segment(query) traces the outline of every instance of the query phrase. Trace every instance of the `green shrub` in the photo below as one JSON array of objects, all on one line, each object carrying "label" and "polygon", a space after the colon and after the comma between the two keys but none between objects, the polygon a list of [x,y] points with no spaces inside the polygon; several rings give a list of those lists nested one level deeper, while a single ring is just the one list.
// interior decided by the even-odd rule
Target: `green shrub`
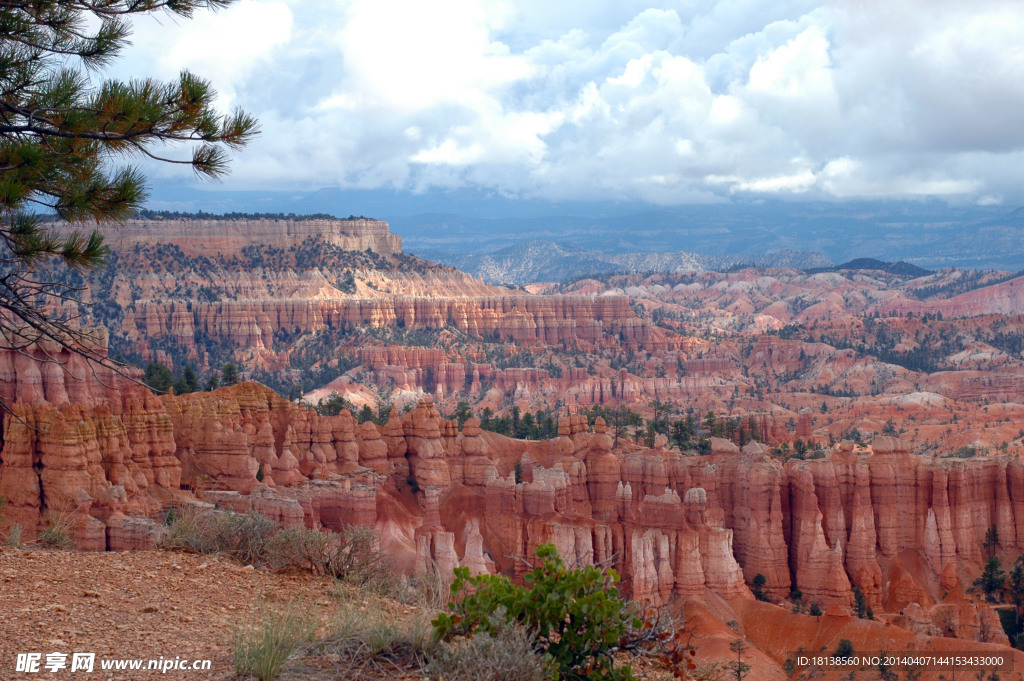
[{"label": "green shrub", "polygon": [[844,658],[852,657],[854,653],[854,648],[852,643],[849,639],[841,638],[838,643],[835,652],[835,657]]},{"label": "green shrub", "polygon": [[460,635],[471,637],[485,633],[495,638],[499,633],[498,623],[490,617],[493,612],[505,612],[505,622],[521,625],[534,640],[537,650],[548,658],[562,680],[592,679],[609,680],[634,679],[629,667],[615,667],[615,653],[636,653],[644,649],[653,649],[667,657],[679,654],[680,648],[674,646],[673,636],[683,631],[676,627],[674,633],[666,623],[646,621],[638,615],[630,603],[622,599],[615,585],[620,580],[614,570],[603,571],[594,565],[572,570],[566,567],[552,544],[538,546],[536,554],[542,564],[525,576],[526,586],[515,585],[504,575],[482,575],[470,578],[468,568],[457,568],[451,590],[455,600],[448,604],[448,612],[439,614],[432,622],[438,637],[446,641]]},{"label": "green shrub", "polygon": [[757,600],[768,602],[769,598],[768,594],[764,589],[766,582],[766,578],[763,574],[759,573],[753,578],[752,585],[753,587],[752,592]]},{"label": "green shrub", "polygon": [[814,616],[822,616],[822,611],[818,603],[811,603],[809,610],[809,615]]},{"label": "green shrub", "polygon": [[874,620],[873,609],[867,604],[867,600],[859,586],[855,585],[853,588],[853,592],[855,601],[854,612],[859,618],[863,619]]}]

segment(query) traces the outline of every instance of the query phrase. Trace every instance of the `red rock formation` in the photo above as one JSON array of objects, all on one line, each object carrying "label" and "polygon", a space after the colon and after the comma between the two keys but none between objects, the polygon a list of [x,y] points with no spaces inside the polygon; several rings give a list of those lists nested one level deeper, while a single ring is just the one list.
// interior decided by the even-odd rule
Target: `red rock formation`
[{"label": "red rock formation", "polygon": [[[336,528],[353,523],[377,526],[409,568],[445,570],[455,565],[523,574],[532,551],[542,542],[553,541],[569,562],[612,561],[630,595],[659,603],[712,590],[730,599],[750,599],[746,584],[762,573],[770,599],[785,600],[791,588],[801,588],[804,598],[840,614],[852,606],[851,586],[858,585],[877,614],[916,603],[941,620],[944,594],[960,593],[955,628],[958,635],[989,636],[986,609],[961,594],[981,568],[984,533],[994,525],[999,529],[1002,552],[1024,549],[1024,536],[1014,531],[1024,508],[1024,464],[1010,459],[922,459],[909,454],[901,440],[881,438],[868,448],[840,447],[828,458],[779,464],[758,444],[739,451],[720,442],[706,458],[662,450],[613,451],[606,426],[598,420],[592,434],[578,414],[561,419],[557,439],[539,442],[517,441],[481,431],[477,419],[467,421],[461,433],[427,400],[400,419],[394,412],[385,426],[357,425],[349,414],[325,418],[249,382],[214,392],[158,398],[128,392],[117,406],[15,405],[19,418],[6,417],[0,463],[0,494],[9,499],[8,522],[21,522],[32,536],[45,524],[46,513],[67,508],[80,516],[75,531],[84,548],[127,548],[154,545],[160,528],[149,521],[170,505],[197,496],[234,511],[255,510],[284,523]],[[522,482],[512,470],[514,461],[522,461]],[[906,626],[925,626],[917,615]]]},{"label": "red rock formation", "polygon": [[[127,313],[119,332],[132,343],[175,335],[188,347],[195,347],[190,337],[201,331],[205,337],[235,348],[270,349],[274,335],[278,331],[312,333],[342,326],[400,327],[412,330],[451,327],[476,339],[496,337],[522,344],[581,344],[585,347],[602,347],[622,343],[627,348],[667,349],[674,343],[663,331],[635,317],[626,297],[608,296],[593,299],[568,296],[390,296],[359,298],[308,295],[283,298],[223,300],[211,303],[196,301],[189,304],[191,320],[182,321],[185,330],[177,334],[168,323],[184,314],[174,303],[136,302],[136,311]],[[401,384],[409,382],[409,374],[393,365],[381,365],[381,371]],[[460,382],[464,388],[465,374],[446,375],[446,368],[435,377],[447,383]],[[423,379],[413,368],[412,380]],[[516,381],[514,372],[508,380]]]},{"label": "red rock formation", "polygon": [[[81,355],[70,352],[55,341],[47,339],[19,350],[0,349],[0,397],[5,403],[40,404],[46,403],[56,405],[73,403],[89,407],[107,403],[118,413],[120,405],[119,392],[139,392],[131,380],[141,378],[141,371],[130,367],[124,369],[122,375],[111,368],[88,362]],[[104,328],[83,328],[77,330],[78,337],[68,342],[72,347],[83,346],[87,353],[100,358],[107,357],[108,335]]]}]

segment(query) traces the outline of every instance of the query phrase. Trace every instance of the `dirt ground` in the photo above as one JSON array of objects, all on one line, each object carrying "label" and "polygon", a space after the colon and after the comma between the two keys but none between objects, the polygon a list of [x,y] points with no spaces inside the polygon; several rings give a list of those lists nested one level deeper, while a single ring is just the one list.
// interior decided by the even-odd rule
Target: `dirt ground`
[{"label": "dirt ground", "polygon": [[[5,548],[0,548],[0,679],[128,679],[135,681],[154,679],[194,679],[208,681],[236,678],[231,644],[234,627],[249,622],[265,608],[283,607],[296,602],[313,609],[328,609],[337,603],[337,583],[307,574],[274,574],[238,564],[226,558],[165,551],[94,553]],[[210,660],[209,671],[167,670],[101,671],[101,659],[129,658],[159,659]],[[17,673],[17,653],[41,653],[39,672]],[[93,672],[70,671],[73,653],[96,653]],[[54,673],[45,668],[48,653],[64,653],[66,667]]]}]

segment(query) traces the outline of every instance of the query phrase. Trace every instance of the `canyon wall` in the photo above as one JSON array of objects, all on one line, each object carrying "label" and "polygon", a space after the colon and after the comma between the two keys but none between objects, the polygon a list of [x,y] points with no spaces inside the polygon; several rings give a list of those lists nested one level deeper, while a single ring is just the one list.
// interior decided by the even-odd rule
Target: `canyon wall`
[{"label": "canyon wall", "polygon": [[[465,362],[455,361],[442,349],[401,346],[368,346],[359,349],[359,366],[370,374],[378,385],[388,385],[402,391],[417,390],[445,395],[461,393],[475,398],[490,389],[519,400],[536,393],[556,394],[569,404],[578,405],[600,404],[618,399],[637,400],[642,395],[664,397],[698,393],[723,383],[707,376],[695,376],[679,379],[657,378],[639,378],[622,369],[610,377],[592,376],[585,367],[559,367],[555,375],[546,367],[514,367],[500,368],[493,363]],[[640,336],[654,342],[677,346],[679,338],[659,338],[660,330],[655,327]],[[630,343],[619,340],[620,347],[628,347]]]},{"label": "canyon wall", "polygon": [[[5,404],[21,403],[27,405],[41,404],[62,405],[72,403],[87,407],[120,403],[121,395],[146,391],[134,382],[143,374],[138,368],[107,362],[108,332],[103,328],[80,328],[69,326],[70,334],[62,344],[55,339],[47,339],[16,349],[0,348],[0,399]],[[88,361],[82,353],[94,358],[95,362]]]},{"label": "canyon wall", "polygon": [[310,333],[348,325],[365,325],[373,328],[432,329],[454,328],[476,338],[495,337],[520,343],[581,343],[589,346],[612,343],[664,349],[668,341],[665,333],[638,319],[630,308],[628,299],[621,296],[586,298],[574,296],[477,296],[448,298],[409,296],[374,298],[331,298],[327,296],[304,300],[285,299],[270,301],[224,300],[208,303],[147,303],[136,305],[137,311],[128,313],[120,330],[130,342],[172,336],[187,344],[198,332],[209,338],[238,347],[267,347],[277,331]]},{"label": "canyon wall", "polygon": [[[614,451],[602,420],[589,429],[583,416],[562,417],[556,440],[523,442],[483,431],[473,418],[460,431],[427,400],[402,416],[393,411],[384,426],[357,422],[348,413],[323,417],[251,382],[209,393],[156,397],[143,391],[122,391],[115,401],[92,406],[17,403],[4,422],[0,469],[0,495],[8,499],[5,523],[20,522],[33,537],[54,513],[73,513],[80,548],[103,550],[153,546],[163,529],[150,520],[174,505],[202,500],[237,510],[254,509],[283,522],[338,528],[351,522],[375,526],[401,565],[412,571],[466,565],[473,569],[524,574],[526,557],[542,542],[554,542],[569,562],[609,562],[622,574],[626,594],[655,602],[712,591],[729,598],[752,598],[747,585],[761,573],[769,596],[780,601],[799,588],[805,601],[837,613],[850,612],[856,585],[876,612],[896,612],[911,607],[939,612],[950,593],[962,599],[985,558],[981,550],[989,527],[998,529],[1000,556],[1015,557],[1024,547],[1024,465],[1017,459],[924,459],[909,454],[901,441],[882,437],[870,447],[839,446],[826,459],[780,463],[754,442],[741,451],[727,441],[714,439],[711,456],[683,456],[679,452],[625,445]],[[981,606],[957,633],[972,637],[988,611]]]},{"label": "canyon wall", "polygon": [[139,345],[150,339],[173,338],[181,346],[195,349],[196,336],[237,348],[272,348],[275,333],[282,331],[295,334],[363,325],[372,328],[399,328],[412,330],[453,328],[475,338],[492,338],[526,344],[580,344],[585,347],[607,346],[642,347],[653,350],[668,348],[673,340],[665,332],[634,316],[627,298],[620,296],[586,298],[575,296],[392,296],[368,298],[322,295],[305,298],[285,298],[273,300],[220,300],[213,302],[137,302],[134,311],[127,312],[119,330],[126,340]]},{"label": "canyon wall", "polygon": [[[229,219],[157,218],[151,219],[128,220],[104,231],[105,240],[109,246],[117,250],[129,250],[138,245],[146,245],[158,242],[176,245],[186,255],[230,254],[240,252],[242,248],[254,244],[272,248],[285,248],[309,238],[319,239],[347,250],[363,251],[368,248],[382,255],[400,253],[402,249],[401,236],[390,233],[388,222],[363,218],[350,220],[305,218],[301,219],[243,218]],[[72,226],[59,226],[59,229],[70,231]]]}]

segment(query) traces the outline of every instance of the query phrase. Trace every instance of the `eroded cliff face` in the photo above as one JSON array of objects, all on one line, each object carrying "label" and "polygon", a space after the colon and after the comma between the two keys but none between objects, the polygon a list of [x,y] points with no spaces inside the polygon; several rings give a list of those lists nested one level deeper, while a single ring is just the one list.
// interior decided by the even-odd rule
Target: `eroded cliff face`
[{"label": "eroded cliff face", "polygon": [[[228,254],[239,253],[247,246],[257,244],[272,248],[285,248],[308,238],[316,238],[349,251],[362,251],[369,249],[384,255],[400,253],[402,249],[401,236],[390,233],[388,222],[363,218],[346,220],[325,218],[279,219],[265,218],[207,219],[181,218],[138,219],[126,221],[105,232],[105,239],[110,246],[119,250],[129,250],[138,245],[152,244],[156,241],[176,246],[184,253],[190,255]],[[58,225],[62,229],[72,229]]]},{"label": "eroded cliff face", "polygon": [[104,404],[119,409],[122,393],[134,391],[132,379],[141,376],[141,372],[133,367],[104,366],[101,362],[89,362],[83,355],[68,349],[77,347],[86,354],[99,360],[107,357],[107,331],[102,328],[73,329],[76,337],[67,339],[68,347],[63,346],[55,340],[47,339],[18,349],[0,348],[0,399],[6,404],[43,404],[62,405],[72,403],[88,407]]},{"label": "eroded cliff face", "polygon": [[121,549],[155,545],[162,529],[152,519],[174,504],[204,501],[241,511],[254,509],[284,523],[339,528],[352,522],[376,527],[389,551],[411,572],[465,565],[476,571],[526,572],[523,561],[542,542],[553,542],[568,561],[611,563],[623,576],[626,594],[656,603],[714,592],[727,598],[751,599],[749,585],[758,573],[765,576],[765,590],[778,602],[798,587],[805,601],[837,613],[850,611],[853,585],[859,587],[876,613],[902,611],[909,624],[978,639],[992,614],[963,595],[980,570],[985,533],[995,525],[1004,558],[1024,552],[1024,535],[1015,529],[1024,519],[1024,465],[1018,459],[936,460],[911,456],[901,441],[882,437],[870,447],[841,446],[826,459],[778,463],[756,442],[739,451],[727,441],[715,441],[711,456],[698,457],[627,445],[616,450],[600,419],[590,432],[583,416],[562,417],[556,440],[520,441],[481,431],[477,419],[468,419],[461,431],[426,400],[403,416],[393,411],[384,426],[357,422],[347,412],[325,418],[259,385],[248,383],[208,393],[159,397],[140,391],[123,391],[115,405],[17,404],[5,419],[0,464],[0,494],[8,499],[6,523],[20,522],[33,537],[55,511],[75,514],[78,544],[84,549]]},{"label": "eroded cliff face", "polygon": [[590,349],[605,347],[664,349],[672,346],[665,332],[635,317],[625,297],[580,298],[567,296],[457,295],[354,297],[319,291],[306,297],[291,297],[187,303],[148,302],[135,305],[135,310],[127,313],[119,330],[127,341],[138,344],[173,336],[197,355],[196,336],[237,349],[272,350],[280,334],[314,334],[327,330],[362,326],[373,329],[398,328],[409,330],[454,329],[476,339],[493,338],[518,344],[575,345]]},{"label": "eroded cliff face", "polygon": [[[386,222],[369,220],[273,219],[175,219],[132,220],[105,235],[112,250],[107,266],[87,273],[83,281],[66,283],[82,287],[80,315],[109,329],[113,349],[139,363],[158,361],[177,371],[189,363],[205,380],[228,361],[285,393],[297,384],[308,392],[344,375],[363,347],[394,343],[429,351],[444,346],[449,357],[402,365],[395,352],[386,364],[373,363],[383,373],[370,377],[382,390],[389,380],[413,393],[441,394],[439,400],[472,387],[474,370],[498,401],[517,391],[551,390],[548,371],[528,366],[497,366],[512,363],[506,356],[543,353],[597,356],[603,353],[657,353],[680,349],[690,341],[637,316],[626,295],[577,296],[540,296],[489,284],[451,268],[436,265],[402,253],[400,238],[390,233]],[[589,379],[602,367],[547,359],[556,372],[568,374],[579,393],[602,396],[607,387]],[[61,281],[66,272],[54,271],[48,274]]]}]

